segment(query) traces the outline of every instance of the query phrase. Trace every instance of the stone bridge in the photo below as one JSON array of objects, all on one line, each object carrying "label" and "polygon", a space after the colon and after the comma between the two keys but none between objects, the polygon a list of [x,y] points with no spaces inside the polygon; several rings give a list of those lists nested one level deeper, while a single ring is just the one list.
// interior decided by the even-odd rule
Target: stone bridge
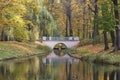
[{"label": "stone bridge", "polygon": [[46,45],[53,49],[54,48],[56,44],[62,44],[66,45],[67,48],[71,48],[78,44],[79,42],[79,37],[43,37],[43,38],[42,42]]}]

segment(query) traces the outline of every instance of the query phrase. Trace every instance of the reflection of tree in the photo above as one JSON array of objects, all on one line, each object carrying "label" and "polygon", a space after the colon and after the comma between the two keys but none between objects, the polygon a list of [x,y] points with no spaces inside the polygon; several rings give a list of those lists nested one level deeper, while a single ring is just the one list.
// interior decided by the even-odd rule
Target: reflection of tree
[{"label": "reflection of tree", "polygon": [[115,71],[111,72],[110,76],[110,80],[120,80],[120,71]]},{"label": "reflection of tree", "polygon": [[[42,60],[36,57],[33,58],[32,58],[25,60],[15,61],[2,64],[0,64],[0,80],[120,80],[120,70],[113,68],[115,69],[110,70],[109,69],[107,65],[107,69],[105,65],[104,67],[99,65],[95,65],[82,62],[78,63],[72,63],[68,62],[64,63],[65,62],[61,63],[55,63],[57,62],[50,63],[46,63],[46,64],[42,62]],[[111,65],[110,68],[111,69]]]},{"label": "reflection of tree", "polygon": [[93,68],[93,80],[98,80],[98,71],[94,65]]},{"label": "reflection of tree", "polygon": [[66,74],[67,80],[71,80],[71,67],[72,67],[71,63],[67,62],[66,63]]},{"label": "reflection of tree", "polygon": [[35,79],[39,77],[37,74],[39,69],[38,65],[39,67],[39,59],[38,59],[34,57],[34,58],[27,59],[18,61],[5,62],[2,64],[0,64],[0,80],[37,80]]},{"label": "reflection of tree", "polygon": [[117,80],[120,80],[120,71],[117,71],[117,75],[116,76]]},{"label": "reflection of tree", "polygon": [[85,80],[85,76],[86,72],[85,67],[86,67],[84,61],[83,63],[83,80]]},{"label": "reflection of tree", "polygon": [[110,76],[110,80],[115,80],[115,71],[111,72]]},{"label": "reflection of tree", "polygon": [[108,74],[108,72],[104,72],[104,80],[107,80]]}]

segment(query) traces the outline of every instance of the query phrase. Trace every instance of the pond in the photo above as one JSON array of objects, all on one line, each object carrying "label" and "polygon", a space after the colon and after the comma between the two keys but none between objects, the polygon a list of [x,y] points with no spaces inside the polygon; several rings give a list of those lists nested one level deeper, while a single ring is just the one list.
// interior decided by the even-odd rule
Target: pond
[{"label": "pond", "polygon": [[39,56],[33,56],[28,58],[24,58],[16,60],[6,61],[0,62],[0,80],[120,80],[120,67],[117,67],[109,65],[103,65],[90,63],[79,61],[81,60],[72,57],[67,54],[66,54],[63,56],[58,56],[53,53],[51,53],[51,54],[45,57]]}]

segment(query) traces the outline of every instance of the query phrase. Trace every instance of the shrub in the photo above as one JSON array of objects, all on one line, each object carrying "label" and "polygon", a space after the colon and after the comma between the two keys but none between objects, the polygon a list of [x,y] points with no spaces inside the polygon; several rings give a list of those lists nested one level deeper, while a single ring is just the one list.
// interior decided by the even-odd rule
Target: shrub
[{"label": "shrub", "polygon": [[45,45],[38,45],[37,48],[38,49],[42,50],[47,53],[53,52],[51,51],[53,50],[49,47]]},{"label": "shrub", "polygon": [[29,40],[29,37],[28,32],[25,28],[21,27],[15,27],[13,31],[15,40],[21,42],[25,42]]}]

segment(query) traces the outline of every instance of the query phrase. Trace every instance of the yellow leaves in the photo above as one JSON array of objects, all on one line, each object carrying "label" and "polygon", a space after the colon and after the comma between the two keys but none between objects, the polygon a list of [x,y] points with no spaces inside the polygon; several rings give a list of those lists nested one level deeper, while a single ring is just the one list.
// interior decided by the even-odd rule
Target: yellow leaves
[{"label": "yellow leaves", "polygon": [[2,7],[10,3],[12,1],[10,0],[0,0],[0,7]]},{"label": "yellow leaves", "polygon": [[3,23],[1,24],[0,24],[0,28],[5,27],[12,27],[13,25],[13,21],[12,20],[8,20],[8,19],[4,17],[0,19],[0,23]]},{"label": "yellow leaves", "polygon": [[14,11],[18,14],[22,15],[26,14],[26,9],[24,5],[19,5],[18,7],[17,5],[15,9],[14,7]]},{"label": "yellow leaves", "polygon": [[41,0],[41,1],[44,5],[46,2],[46,0]]},{"label": "yellow leaves", "polygon": [[0,24],[1,22],[0,27],[0,28],[7,27],[5,28],[18,26],[25,27],[25,23],[23,19],[22,20],[21,16],[14,16],[13,18],[9,19],[3,16],[0,20]]},{"label": "yellow leaves", "polygon": [[38,5],[36,4],[32,4],[31,7],[35,12],[35,13],[39,13],[40,9]]},{"label": "yellow leaves", "polygon": [[[23,16],[26,14],[26,9],[25,5],[21,4],[21,0],[9,0],[9,3],[5,3],[8,5],[3,5],[6,7],[2,8],[1,6],[2,10],[0,12],[1,19],[0,20],[0,24],[1,22],[0,27],[7,27],[5,26],[9,27],[20,26],[24,26],[25,24],[22,17]],[[1,4],[3,3],[1,2],[0,2]]]},{"label": "yellow leaves", "polygon": [[10,4],[4,8],[3,7],[3,11],[2,9],[1,11],[3,15],[7,15],[12,16],[17,14],[20,15],[24,15],[26,13],[26,9],[24,5],[21,4],[17,5],[10,5],[13,3]]},{"label": "yellow leaves", "polygon": [[35,0],[33,1],[31,1],[27,2],[26,7],[32,10],[33,10],[34,13],[37,14],[40,12],[40,4],[36,2],[38,1]]},{"label": "yellow leaves", "polygon": [[25,27],[25,23],[21,16],[16,15],[16,16],[13,17],[12,21],[14,22],[14,26],[18,26]]}]

